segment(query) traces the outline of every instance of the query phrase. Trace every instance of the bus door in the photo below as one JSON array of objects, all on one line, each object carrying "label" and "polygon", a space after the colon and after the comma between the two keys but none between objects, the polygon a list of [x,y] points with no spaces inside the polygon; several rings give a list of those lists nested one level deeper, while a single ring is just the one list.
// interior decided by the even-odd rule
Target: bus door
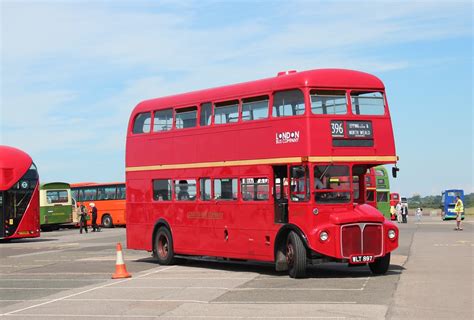
[{"label": "bus door", "polygon": [[288,167],[285,165],[281,165],[279,166],[273,166],[273,187],[274,209],[274,223],[288,223]]},{"label": "bus door", "polygon": [[289,170],[290,184],[289,182],[290,189],[290,193],[288,209],[289,213],[289,222],[299,225],[305,225],[305,220],[308,209],[308,203],[310,199],[310,182],[308,166],[306,165],[293,165],[295,166],[290,166]]}]

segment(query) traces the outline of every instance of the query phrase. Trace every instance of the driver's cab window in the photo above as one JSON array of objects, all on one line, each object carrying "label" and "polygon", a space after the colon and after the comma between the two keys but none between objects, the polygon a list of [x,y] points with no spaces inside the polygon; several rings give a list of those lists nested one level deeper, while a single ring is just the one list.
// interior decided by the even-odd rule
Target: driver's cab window
[{"label": "driver's cab window", "polygon": [[319,165],[314,167],[314,189],[315,201],[319,203],[349,203],[351,200],[351,180],[353,177],[351,176],[349,167],[345,165]]},{"label": "driver's cab window", "polygon": [[290,193],[292,201],[309,201],[309,178],[307,166],[293,166],[290,170],[291,178],[291,182],[290,186],[291,191]]}]

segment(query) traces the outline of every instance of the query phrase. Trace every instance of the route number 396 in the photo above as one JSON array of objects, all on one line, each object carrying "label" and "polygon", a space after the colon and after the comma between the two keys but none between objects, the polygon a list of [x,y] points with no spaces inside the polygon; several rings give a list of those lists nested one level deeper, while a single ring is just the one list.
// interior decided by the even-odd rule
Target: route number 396
[{"label": "route number 396", "polygon": [[343,122],[341,121],[332,121],[331,124],[331,135],[334,137],[343,137],[344,135],[344,131]]}]

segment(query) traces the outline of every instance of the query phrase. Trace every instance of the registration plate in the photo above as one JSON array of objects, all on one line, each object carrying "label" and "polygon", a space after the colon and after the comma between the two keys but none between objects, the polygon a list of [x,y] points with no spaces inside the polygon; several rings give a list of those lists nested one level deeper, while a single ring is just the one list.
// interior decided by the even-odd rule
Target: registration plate
[{"label": "registration plate", "polygon": [[361,264],[374,262],[374,256],[372,255],[354,255],[350,257],[349,262],[352,264]]}]

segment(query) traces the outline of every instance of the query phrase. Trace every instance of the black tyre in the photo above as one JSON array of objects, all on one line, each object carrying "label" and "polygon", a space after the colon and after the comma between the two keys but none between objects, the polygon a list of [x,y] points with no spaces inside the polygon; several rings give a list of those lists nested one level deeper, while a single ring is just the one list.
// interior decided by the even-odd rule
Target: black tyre
[{"label": "black tyre", "polygon": [[286,258],[288,265],[288,270],[290,278],[301,278],[305,277],[306,273],[306,266],[307,262],[306,255],[306,249],[300,237],[292,230],[287,237],[286,246]]},{"label": "black tyre", "polygon": [[373,274],[377,275],[381,275],[386,273],[387,272],[390,265],[390,253],[387,253],[385,256],[378,258],[377,257],[373,263],[369,263],[369,267]]},{"label": "black tyre", "polygon": [[102,216],[102,220],[101,223],[104,228],[112,228],[113,226],[113,222],[112,217],[108,214],[106,214]]},{"label": "black tyre", "polygon": [[172,237],[170,231],[165,227],[160,227],[156,233],[154,240],[153,253],[159,264],[164,265],[169,265],[174,264],[175,260],[174,256],[173,243]]}]

